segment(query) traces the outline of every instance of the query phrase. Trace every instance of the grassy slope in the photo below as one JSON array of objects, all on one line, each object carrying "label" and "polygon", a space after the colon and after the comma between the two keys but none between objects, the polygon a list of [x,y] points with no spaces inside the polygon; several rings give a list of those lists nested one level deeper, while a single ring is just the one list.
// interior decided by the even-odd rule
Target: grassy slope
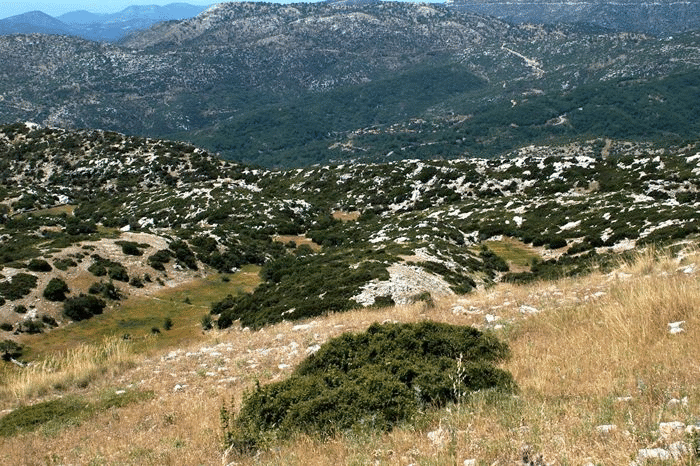
[{"label": "grassy slope", "polygon": [[[490,289],[438,302],[436,308],[426,309],[423,304],[389,309],[352,311],[309,322],[302,328],[286,322],[253,333],[239,328],[204,335],[177,350],[170,348],[132,355],[132,365],[97,376],[86,389],[68,388],[69,393],[94,396],[102,390],[128,389],[153,390],[154,398],[103,411],[86,420],[0,439],[0,461],[5,464],[51,463],[108,464],[216,464],[220,463],[218,411],[224,400],[238,400],[246,388],[282,377],[305,356],[307,348],[345,331],[360,331],[376,320],[416,321],[423,319],[486,326],[485,314],[499,315],[497,334],[509,342],[514,356],[504,367],[512,372],[520,388],[520,396],[488,400],[489,394],[476,394],[450,409],[428,413],[411,424],[381,437],[354,433],[323,443],[307,437],[292,439],[255,458],[226,458],[241,464],[459,464],[472,457],[484,464],[511,464],[523,457],[523,448],[557,464],[627,464],[640,448],[665,445],[657,440],[659,421],[697,422],[700,411],[700,360],[695,350],[700,332],[700,316],[694,311],[700,307],[700,275],[677,267],[700,262],[698,254],[679,260],[649,254],[609,275],[595,274],[582,278],[520,286],[501,284]],[[685,333],[669,335],[667,323],[685,319]],[[614,423],[618,429],[608,434],[598,433],[595,426]],[[442,432],[443,444],[433,443],[426,434],[432,431]],[[31,398],[14,399],[4,396],[3,405],[30,402]],[[688,397],[687,405],[669,405],[670,399]],[[542,311],[532,315],[523,313],[521,306],[530,306]],[[629,395],[630,401],[616,401]]]}]

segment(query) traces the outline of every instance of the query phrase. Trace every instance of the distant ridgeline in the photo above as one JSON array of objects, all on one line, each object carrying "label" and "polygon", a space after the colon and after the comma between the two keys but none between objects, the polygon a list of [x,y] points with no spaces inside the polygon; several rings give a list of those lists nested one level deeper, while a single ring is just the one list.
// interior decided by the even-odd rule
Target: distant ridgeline
[{"label": "distant ridgeline", "polygon": [[0,35],[19,34],[45,34],[75,36],[90,40],[108,42],[116,41],[139,30],[145,29],[159,22],[185,19],[195,16],[208,7],[191,5],[184,3],[173,3],[165,6],[150,5],[146,6],[131,6],[119,12],[111,14],[97,14],[86,11],[73,11],[54,18],[40,11],[34,11],[6,18],[0,20]]},{"label": "distant ridgeline", "polygon": [[[700,35],[696,32],[657,37],[579,24],[559,24],[555,26],[515,25],[449,5],[367,1],[361,2],[280,4],[266,3],[226,3],[213,7],[190,19],[164,22],[130,35],[117,44],[96,43],[77,38],[45,35],[0,36],[0,122],[34,121],[46,126],[70,128],[101,128],[128,134],[187,141],[231,160],[271,167],[299,167],[328,163],[497,157],[529,144],[559,144],[582,139],[606,138],[679,144],[700,134],[696,108],[700,108]],[[661,4],[657,8],[695,8],[696,2]],[[603,4],[569,2],[565,8],[592,8]],[[649,15],[649,21],[664,22],[664,16]],[[475,7],[485,8],[495,4],[480,1]],[[699,21],[696,14],[686,25]]]},{"label": "distant ridgeline", "polygon": [[[461,293],[502,280],[523,281],[584,273],[594,267],[605,267],[612,254],[646,244],[667,244],[696,236],[700,228],[700,142],[690,140],[677,147],[619,140],[597,139],[556,146],[528,146],[509,153],[506,158],[441,161],[410,160],[379,164],[349,164],[286,170],[258,169],[224,160],[186,144],[131,137],[104,131],[70,131],[19,124],[0,127],[0,265],[22,272],[0,281],[1,312],[9,312],[21,297],[36,292],[37,279],[59,278],[76,263],[64,251],[73,244],[90,247],[91,273],[115,279],[123,293],[135,285],[133,271],[110,259],[94,245],[99,238],[119,238],[121,231],[148,232],[163,239],[165,250],[142,255],[143,245],[120,242],[123,251],[155,277],[165,279],[175,263],[183,270],[210,270],[228,273],[246,264],[262,264],[262,283],[252,294],[233,296],[213,305],[212,310],[222,328],[237,320],[252,327],[368,305],[381,305],[431,299],[426,293]],[[56,281],[47,296],[66,293],[65,286]],[[49,209],[61,205],[71,205],[71,210]]]},{"label": "distant ridgeline", "polygon": [[448,0],[447,4],[459,10],[493,16],[510,22],[521,23],[554,24],[567,23],[587,25],[597,28],[601,31],[634,32],[663,36],[687,32],[700,29],[700,4],[697,0],[680,2],[671,0],[655,1],[627,1],[587,0],[571,1],[525,0],[506,1],[498,0]]}]

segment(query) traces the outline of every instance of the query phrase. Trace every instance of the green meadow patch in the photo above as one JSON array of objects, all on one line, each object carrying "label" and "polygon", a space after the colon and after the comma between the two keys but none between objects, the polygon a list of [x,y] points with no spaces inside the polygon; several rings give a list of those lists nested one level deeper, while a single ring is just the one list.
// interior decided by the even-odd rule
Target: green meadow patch
[{"label": "green meadow patch", "polygon": [[68,396],[57,399],[19,407],[0,419],[0,437],[7,437],[40,429],[44,429],[47,433],[58,430],[65,426],[78,424],[96,414],[111,408],[120,408],[132,403],[145,401],[154,397],[153,391],[110,391],[100,396],[97,400],[86,400],[82,397]]},{"label": "green meadow patch", "polygon": [[[102,313],[87,320],[60,327],[44,334],[27,337],[26,343],[29,348],[24,356],[29,359],[33,359],[41,355],[99,341],[106,337],[117,336],[133,340],[136,351],[152,348],[164,348],[194,339],[201,334],[201,315],[209,312],[211,304],[229,295],[237,295],[253,290],[259,282],[259,267],[247,266],[235,274],[215,274],[170,288],[165,288],[149,296],[134,296],[113,305]],[[152,338],[153,328],[157,328],[161,331],[156,338]],[[170,330],[163,329],[165,320],[169,319]]]},{"label": "green meadow patch", "polygon": [[504,236],[501,240],[495,241],[485,241],[484,244],[497,255],[503,259],[512,267],[520,268],[525,267],[529,267],[533,260],[540,259],[539,254],[530,246],[518,240]]}]

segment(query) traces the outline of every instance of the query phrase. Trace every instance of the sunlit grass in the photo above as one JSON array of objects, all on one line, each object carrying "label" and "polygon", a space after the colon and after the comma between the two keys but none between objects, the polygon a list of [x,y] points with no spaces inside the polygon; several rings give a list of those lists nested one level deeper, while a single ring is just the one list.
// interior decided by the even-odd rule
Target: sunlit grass
[{"label": "sunlit grass", "polygon": [[[225,275],[215,274],[170,288],[165,288],[149,296],[134,296],[121,302],[116,302],[112,308],[88,320],[68,324],[46,333],[27,337],[24,341],[29,348],[26,357],[30,359],[39,359],[56,351],[64,351],[80,345],[91,344],[109,337],[127,338],[133,342],[136,351],[157,349],[182,344],[197,339],[202,331],[200,322],[202,315],[209,312],[212,303],[222,299],[229,294],[234,295],[252,290],[259,283],[258,266],[246,266],[240,272]],[[172,328],[165,331],[164,326],[166,318],[172,320]],[[155,339],[151,338],[154,327],[160,331]]]},{"label": "sunlit grass", "polygon": [[[696,350],[700,334],[700,279],[697,273],[685,273],[684,268],[700,261],[696,254],[682,260],[656,251],[636,257],[611,274],[594,273],[588,276],[522,285],[502,284],[464,296],[438,299],[430,309],[421,303],[380,309],[360,309],[299,322],[285,322],[253,332],[236,327],[202,334],[195,318],[192,328],[200,332],[189,345],[177,345],[181,358],[166,357],[169,348],[156,346],[119,373],[98,371],[84,390],[75,383],[66,389],[69,394],[91,390],[102,379],[107,386],[135,386],[155,392],[153,400],[103,412],[78,426],[64,426],[50,437],[27,433],[0,440],[0,459],[8,465],[51,458],[62,464],[217,464],[222,462],[219,409],[224,401],[234,400],[238,406],[246,389],[286,377],[291,368],[279,369],[281,354],[292,368],[306,356],[306,348],[348,331],[362,331],[375,321],[415,322],[427,319],[449,323],[483,325],[485,313],[498,314],[504,327],[493,331],[510,345],[512,356],[502,367],[512,373],[520,389],[516,396],[481,391],[464,397],[461,403],[441,410],[429,410],[389,433],[347,432],[326,440],[305,436],[286,439],[253,456],[224,456],[224,464],[326,465],[331,464],[427,465],[462,464],[472,458],[479,464],[519,464],[527,454],[532,460],[541,456],[543,464],[629,464],[640,448],[662,447],[686,437],[659,439],[659,421],[697,422],[700,411],[700,361]],[[171,290],[159,298],[172,308],[202,310],[209,299],[227,291],[220,278],[214,276],[212,285],[198,292],[195,284]],[[220,344],[229,345],[216,359],[191,356]],[[684,332],[669,334],[668,322],[685,319]],[[540,311],[526,316],[518,310],[523,303]],[[165,332],[149,339],[159,346],[169,336]],[[608,434],[597,431],[599,425],[616,425]],[[288,353],[291,343],[299,344],[293,358]],[[456,303],[471,312],[453,313]],[[436,443],[427,435],[435,431],[442,440]],[[678,464],[698,464],[690,456]],[[223,368],[225,376],[206,375]],[[175,383],[188,385],[183,390],[174,390]],[[185,326],[185,316],[172,327]],[[670,400],[686,398],[684,403],[671,404]],[[127,343],[135,351],[138,342]]]},{"label": "sunlit grass", "polygon": [[530,246],[515,239],[505,237],[498,241],[485,241],[487,247],[511,265],[520,268],[528,268],[533,259],[539,259],[540,255]]}]

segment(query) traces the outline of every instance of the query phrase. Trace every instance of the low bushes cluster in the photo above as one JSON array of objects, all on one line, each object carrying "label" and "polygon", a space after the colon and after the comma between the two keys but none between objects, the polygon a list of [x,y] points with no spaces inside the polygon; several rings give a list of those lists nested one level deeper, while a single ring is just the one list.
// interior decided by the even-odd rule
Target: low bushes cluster
[{"label": "low bushes cluster", "polygon": [[170,243],[169,248],[173,253],[173,255],[178,262],[183,264],[187,267],[192,270],[198,270],[196,258],[194,254],[185,241],[181,240],[178,240]]},{"label": "low bushes cluster", "polygon": [[75,321],[85,320],[102,313],[106,305],[105,301],[94,296],[90,295],[80,294],[78,297],[67,299],[64,303],[63,314],[67,317]]},{"label": "low bushes cluster", "polygon": [[35,259],[30,260],[27,266],[27,269],[34,272],[49,272],[52,270],[52,266],[44,259]]},{"label": "low bushes cluster", "polygon": [[74,236],[81,235],[87,235],[92,234],[97,232],[97,228],[95,223],[91,221],[83,221],[79,219],[75,219],[71,218],[66,223],[65,232],[70,235]]},{"label": "low bushes cluster", "polygon": [[149,245],[140,244],[135,242],[129,241],[116,241],[115,243],[121,247],[123,253],[127,255],[142,256],[143,252],[140,248],[147,248]]},{"label": "low bushes cluster", "polygon": [[50,301],[64,301],[66,298],[66,294],[70,292],[69,288],[65,281],[59,278],[53,277],[48,283],[43,292],[43,296]]},{"label": "low bushes cluster", "polygon": [[54,266],[58,269],[64,271],[68,270],[69,267],[73,267],[77,266],[77,264],[73,259],[69,258],[61,258],[63,259],[58,259],[54,260]]},{"label": "low bushes cluster", "polygon": [[297,432],[325,436],[353,429],[374,429],[386,431],[416,415],[421,408],[443,406],[447,403],[458,402],[471,391],[490,389],[513,391],[515,387],[512,375],[493,366],[510,355],[506,344],[473,328],[432,322],[406,324],[373,324],[365,333],[345,334],[324,344],[317,353],[310,356],[299,365],[288,379],[257,388],[245,395],[240,412],[235,417],[225,405],[221,412],[225,442],[241,452],[249,452],[260,447],[264,439],[271,435],[285,436]]},{"label": "low bushes cluster", "polygon": [[148,257],[148,264],[154,269],[160,271],[165,271],[165,264],[171,260],[172,254],[169,250],[160,250]]},{"label": "low bushes cluster", "polygon": [[91,295],[99,295],[109,300],[119,300],[123,297],[120,291],[111,281],[105,283],[105,282],[94,282],[89,288],[88,291]]},{"label": "low bushes cluster", "polygon": [[326,254],[308,254],[286,255],[276,260],[269,261],[264,267],[261,273],[266,282],[256,288],[253,293],[235,297],[228,297],[212,306],[211,314],[220,314],[218,321],[219,328],[226,328],[239,318],[242,325],[257,328],[287,319],[294,320],[321,315],[328,312],[346,311],[359,305],[350,298],[359,293],[362,286],[374,279],[385,280],[389,278],[385,263],[377,260],[390,258],[376,253],[373,260],[364,260],[352,251],[340,251]]},{"label": "low bushes cluster", "polygon": [[20,299],[28,294],[36,287],[38,279],[34,275],[23,273],[18,273],[12,277],[9,281],[0,282],[0,296],[10,301]]},{"label": "low bushes cluster", "polygon": [[111,279],[125,282],[129,281],[128,273],[125,267],[120,263],[107,259],[105,259],[95,253],[92,257],[94,261],[87,269],[94,275],[99,277],[103,276],[107,276]]},{"label": "low bushes cluster", "polygon": [[0,342],[0,356],[3,360],[7,361],[18,358],[22,355],[23,350],[23,346],[11,340],[4,340]]},{"label": "low bushes cluster", "polygon": [[16,330],[18,333],[37,334],[42,332],[45,326],[44,321],[37,319],[27,319],[29,320],[24,320],[19,323]]}]

